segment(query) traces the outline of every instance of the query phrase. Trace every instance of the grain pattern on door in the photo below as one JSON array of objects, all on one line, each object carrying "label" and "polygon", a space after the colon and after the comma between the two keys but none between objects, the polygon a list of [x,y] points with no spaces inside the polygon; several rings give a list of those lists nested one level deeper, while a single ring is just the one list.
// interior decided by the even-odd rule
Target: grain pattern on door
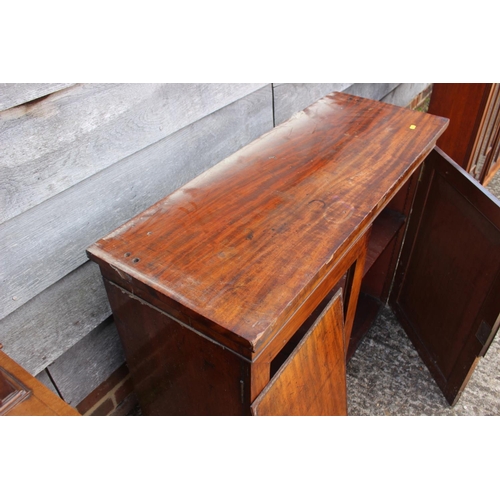
[{"label": "grain pattern on door", "polygon": [[251,406],[252,415],[261,416],[312,416],[329,415],[334,416],[346,414],[346,389],[343,338],[343,319],[341,290],[339,290],[284,364]]}]

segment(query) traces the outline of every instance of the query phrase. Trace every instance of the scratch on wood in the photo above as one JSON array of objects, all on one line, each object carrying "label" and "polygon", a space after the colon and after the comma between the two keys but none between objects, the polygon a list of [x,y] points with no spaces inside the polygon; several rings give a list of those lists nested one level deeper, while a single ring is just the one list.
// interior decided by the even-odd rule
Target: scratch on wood
[{"label": "scratch on wood", "polygon": [[114,266],[110,264],[110,266],[120,277],[128,282],[132,283],[132,278],[126,273]]}]

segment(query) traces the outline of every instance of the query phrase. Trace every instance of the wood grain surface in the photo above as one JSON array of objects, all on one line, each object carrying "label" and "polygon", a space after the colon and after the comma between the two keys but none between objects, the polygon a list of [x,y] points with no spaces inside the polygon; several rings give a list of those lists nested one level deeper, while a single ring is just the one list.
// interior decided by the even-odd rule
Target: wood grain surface
[{"label": "wood grain surface", "polygon": [[269,85],[189,125],[148,147],[122,160],[22,214],[0,225],[0,282],[4,284],[0,299],[0,319],[11,313],[88,260],[84,251],[89,245],[115,228],[272,128],[271,89]]},{"label": "wood grain surface", "polygon": [[71,83],[0,83],[0,111],[2,111],[34,100],[74,85]]},{"label": "wood grain surface", "polygon": [[32,391],[31,396],[10,410],[6,415],[9,416],[77,416],[80,414],[52,392],[39,381],[30,375],[26,370],[16,363],[3,352],[0,351],[0,365],[19,380]]},{"label": "wood grain surface", "polygon": [[231,332],[244,344],[254,349],[272,334],[276,322],[291,315],[335,264],[337,259],[366,231],[375,218],[423,160],[447,125],[446,119],[340,93],[332,93],[217,165],[92,246],[88,254],[98,262],[110,264],[119,275],[132,277],[146,284],[157,294],[178,302],[224,330]]},{"label": "wood grain surface", "polygon": [[252,414],[258,416],[338,416],[347,414],[344,346],[343,341],[343,329],[342,294],[339,290],[292,353],[251,406]]},{"label": "wood grain surface", "polygon": [[[277,125],[289,119],[293,114],[302,110],[327,94],[334,92],[344,92],[348,94],[378,100],[392,99],[389,97],[401,87],[401,91],[390,102],[397,105],[403,105],[401,102],[401,94],[408,95],[414,89],[406,89],[409,91],[405,94],[405,84],[382,83],[278,83],[273,85],[274,91],[274,100],[275,122]],[[417,92],[411,96],[414,97]]]},{"label": "wood grain surface", "polygon": [[15,311],[1,321],[0,340],[4,345],[5,352],[35,376],[110,316],[111,312],[98,266],[91,262],[87,262],[31,300],[23,307]]},{"label": "wood grain surface", "polygon": [[490,83],[434,83],[433,90],[429,106],[429,112],[450,119],[450,126],[436,144],[461,167],[467,170],[470,165],[476,137],[480,127],[485,107],[494,84]]},{"label": "wood grain surface", "polygon": [[112,375],[125,361],[123,350],[114,321],[110,318],[92,331],[59,357],[47,368],[61,395],[67,403],[76,406],[89,394]]},{"label": "wood grain surface", "polygon": [[[401,83],[389,93],[384,97],[381,100],[388,103],[404,107],[410,104],[414,98],[422,92],[432,84],[430,83]],[[437,113],[433,113],[439,116],[443,116]]]},{"label": "wood grain surface", "polygon": [[264,84],[220,84],[212,83],[174,84],[78,84],[47,96],[42,99],[0,112],[0,132],[2,139],[10,147],[0,150],[0,208],[0,223],[18,215],[115,163],[186,126],[266,85]]},{"label": "wood grain surface", "polygon": [[176,321],[163,312],[110,283],[106,282],[109,299],[115,313],[116,326],[120,334],[137,397],[138,397],[143,415],[240,415],[249,414],[249,381],[250,363],[223,346],[200,334],[188,326]]},{"label": "wood grain surface", "polygon": [[328,94],[335,91],[344,91],[352,85],[351,83],[274,83],[273,85],[275,124],[278,125],[289,119],[293,114],[302,110]]}]

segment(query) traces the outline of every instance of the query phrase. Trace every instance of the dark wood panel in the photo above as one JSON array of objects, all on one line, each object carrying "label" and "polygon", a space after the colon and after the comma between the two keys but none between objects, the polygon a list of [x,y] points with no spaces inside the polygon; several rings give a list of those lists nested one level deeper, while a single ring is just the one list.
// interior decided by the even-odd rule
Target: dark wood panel
[{"label": "dark wood panel", "polygon": [[269,383],[251,406],[252,415],[260,416],[331,416],[346,415],[346,388],[343,334],[343,319],[342,292],[338,291],[326,308]]},{"label": "dark wood panel", "polygon": [[375,220],[373,224],[368,245],[366,261],[365,260],[364,274],[366,274],[380,256],[387,246],[404,224],[405,216],[399,212],[388,209],[385,209]]},{"label": "dark wood panel", "polygon": [[0,281],[4,285],[0,298],[0,318],[7,316],[86,261],[85,248],[126,221],[272,128],[271,85],[252,93],[96,174],[0,226],[0,254],[2,258],[0,269]]},{"label": "dark wood panel", "polygon": [[367,293],[361,292],[359,298],[350,340],[347,349],[346,361],[348,362],[352,357],[361,343],[380,310],[382,304],[379,299]]},{"label": "dark wood panel", "polygon": [[495,324],[500,312],[500,202],[440,150],[435,150],[429,155],[415,204],[400,262],[392,301],[397,315],[450,403],[456,402],[475,365],[477,357],[482,354],[493,337]]},{"label": "dark wood panel", "polygon": [[[371,233],[367,261],[364,274],[350,342],[348,346],[347,359],[351,358],[376,317],[381,306],[387,301],[392,285],[395,271],[399,258],[406,229],[406,222],[411,210],[419,175],[421,169],[419,168],[399,191],[390,202],[387,207],[375,221]],[[374,248],[379,249],[375,253]]]},{"label": "dark wood panel", "polygon": [[288,319],[352,244],[366,232],[375,218],[416,169],[447,125],[447,120],[370,100],[337,93],[328,96],[260,138],[149,209],[89,249],[91,257],[101,263],[108,262],[117,276],[142,282],[159,296],[167,297],[233,334],[246,347],[257,349],[275,333],[276,323]]},{"label": "dark wood panel", "polygon": [[464,169],[468,168],[473,150],[474,144],[482,119],[483,112],[491,90],[492,84],[486,83],[434,83],[428,113],[446,117],[450,119],[450,126],[437,142],[438,147],[442,150]]},{"label": "dark wood panel", "polygon": [[225,348],[201,335],[188,327],[174,320],[159,310],[134,297],[115,286],[106,282],[108,294],[115,315],[117,328],[120,334],[134,386],[134,392],[137,394],[143,415],[240,415],[249,413],[249,363]]}]

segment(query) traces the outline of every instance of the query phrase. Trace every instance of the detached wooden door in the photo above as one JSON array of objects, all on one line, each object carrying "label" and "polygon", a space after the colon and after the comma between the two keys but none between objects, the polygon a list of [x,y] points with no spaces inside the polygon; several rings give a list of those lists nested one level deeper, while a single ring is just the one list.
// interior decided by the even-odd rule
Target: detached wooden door
[{"label": "detached wooden door", "polygon": [[500,202],[440,150],[436,148],[426,159],[398,268],[391,303],[398,318],[450,404],[455,404],[464,388],[480,356],[484,355],[499,327],[500,299]]}]

